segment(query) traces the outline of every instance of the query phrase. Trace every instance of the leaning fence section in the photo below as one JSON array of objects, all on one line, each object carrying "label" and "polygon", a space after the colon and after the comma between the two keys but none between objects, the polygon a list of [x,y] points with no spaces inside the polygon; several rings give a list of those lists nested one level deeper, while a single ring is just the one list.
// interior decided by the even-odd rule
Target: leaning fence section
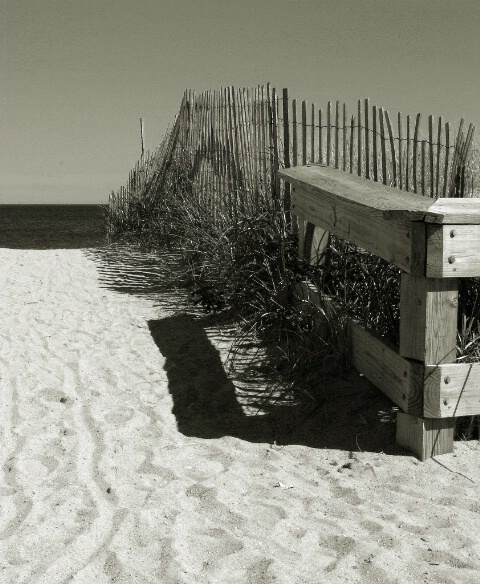
[{"label": "leaning fence section", "polygon": [[268,84],[251,89],[228,87],[196,94],[192,91],[185,91],[177,117],[160,146],[153,152],[144,153],[130,173],[126,184],[110,196],[109,235],[142,230],[159,210],[165,188],[172,188],[172,172],[181,167],[182,177],[188,184],[190,194],[214,215],[220,212],[233,220],[246,211],[267,205],[282,209],[288,214],[290,207],[290,186],[279,183],[277,169],[306,164],[323,164],[403,190],[435,198],[477,196],[479,187],[471,166],[472,143],[475,129],[472,123],[467,127],[463,119],[455,130],[440,117],[436,121],[431,114],[424,120],[421,114],[391,116],[386,109],[371,104],[369,99],[359,100],[351,112],[343,102],[328,102],[325,108],[291,99],[287,88],[280,94]]}]

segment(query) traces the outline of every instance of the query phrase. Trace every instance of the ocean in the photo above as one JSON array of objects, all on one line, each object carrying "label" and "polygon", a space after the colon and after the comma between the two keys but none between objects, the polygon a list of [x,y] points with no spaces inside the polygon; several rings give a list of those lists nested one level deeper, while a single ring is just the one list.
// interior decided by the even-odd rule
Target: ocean
[{"label": "ocean", "polygon": [[0,247],[20,249],[69,249],[99,247],[105,245],[105,223],[106,205],[21,205],[12,204],[8,205],[0,205]]}]

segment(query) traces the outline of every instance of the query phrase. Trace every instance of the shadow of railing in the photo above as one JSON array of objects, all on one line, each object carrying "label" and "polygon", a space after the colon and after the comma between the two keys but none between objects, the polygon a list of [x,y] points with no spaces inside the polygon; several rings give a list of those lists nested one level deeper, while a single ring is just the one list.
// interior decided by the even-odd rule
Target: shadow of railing
[{"label": "shadow of railing", "polygon": [[[234,337],[216,315],[205,315],[192,307],[188,300],[188,292],[176,286],[175,279],[179,272],[178,259],[174,253],[147,253],[126,247],[110,247],[84,250],[85,255],[95,262],[101,287],[120,293],[150,299],[166,316],[147,322],[152,338],[165,360],[169,391],[173,400],[173,410],[179,431],[186,436],[209,439],[231,436],[251,442],[283,445],[292,444],[349,451],[381,451],[392,454],[405,454],[394,442],[395,425],[391,402],[364,379],[352,373],[345,377],[327,380],[318,402],[278,400],[278,394],[271,394],[265,379],[250,375],[250,383],[244,384],[235,373],[227,374],[218,346],[230,347]],[[242,368],[252,363],[247,351]]]},{"label": "shadow of railing", "polygon": [[[220,353],[212,343],[205,329],[212,317],[200,318],[190,314],[182,314],[147,322],[151,335],[164,358],[170,392],[173,399],[173,410],[179,431],[186,436],[204,438],[219,438],[227,435],[251,442],[275,443],[279,445],[294,444],[318,448],[328,448],[352,451],[365,450],[401,453],[394,443],[394,427],[390,401],[366,381],[352,374],[342,379],[329,380],[324,393],[324,399],[315,403],[279,402],[275,396],[269,396],[265,386],[256,388],[246,396],[239,384],[226,373]],[[246,414],[242,402],[247,401],[251,414]]]}]

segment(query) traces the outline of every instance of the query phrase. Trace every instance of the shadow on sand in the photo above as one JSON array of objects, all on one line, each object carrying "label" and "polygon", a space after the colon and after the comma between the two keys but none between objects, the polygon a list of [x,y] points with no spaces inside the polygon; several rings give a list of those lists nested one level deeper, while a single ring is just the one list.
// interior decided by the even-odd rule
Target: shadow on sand
[{"label": "shadow on sand", "polygon": [[269,396],[261,380],[248,386],[247,392],[234,376],[227,375],[220,354],[207,333],[213,330],[220,341],[231,342],[232,338],[214,315],[203,315],[188,308],[188,297],[184,290],[174,288],[172,275],[178,272],[178,264],[174,254],[149,254],[129,248],[105,248],[85,250],[86,255],[96,263],[100,286],[116,292],[149,298],[168,316],[147,322],[153,340],[164,357],[170,392],[174,401],[173,410],[179,431],[186,436],[209,439],[230,436],[252,442],[284,445],[295,444],[356,452],[360,450],[404,455],[403,450],[396,446],[394,438],[395,428],[392,402],[365,380],[352,373],[345,377],[327,380],[320,403],[287,404]]},{"label": "shadow on sand", "polygon": [[[164,357],[170,391],[174,403],[173,410],[180,433],[190,437],[217,438],[228,435],[252,442],[276,443],[280,445],[298,444],[319,448],[328,448],[352,451],[366,450],[401,453],[394,443],[394,428],[391,402],[363,379],[353,374],[343,379],[330,380],[325,389],[322,402],[314,404],[284,404],[268,398],[263,385],[246,395],[226,373],[219,353],[210,340],[205,330],[211,323],[212,317],[200,318],[190,314],[182,314],[147,322],[152,337]],[[247,415],[240,402],[245,403],[245,397],[256,415]]]}]

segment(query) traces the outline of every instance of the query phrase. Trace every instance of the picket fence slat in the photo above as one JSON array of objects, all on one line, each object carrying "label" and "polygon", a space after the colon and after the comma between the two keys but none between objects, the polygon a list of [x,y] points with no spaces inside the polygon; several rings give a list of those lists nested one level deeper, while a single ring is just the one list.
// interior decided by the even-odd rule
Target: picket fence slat
[{"label": "picket fence slat", "polygon": [[[110,214],[117,223],[135,227],[139,211],[155,213],[161,208],[161,193],[172,184],[181,166],[185,168],[192,194],[215,217],[225,213],[234,222],[248,209],[259,208],[259,202],[284,210],[289,222],[291,191],[290,184],[280,184],[277,171],[280,165],[286,167],[312,163],[324,164],[405,190],[431,197],[465,196],[467,190],[474,191],[475,185],[468,167],[475,127],[461,120],[455,135],[442,117],[428,116],[427,133],[421,133],[421,114],[416,114],[415,121],[408,114],[404,123],[400,111],[394,128],[387,110],[370,104],[369,98],[357,101],[356,114],[347,119],[347,103],[327,101],[326,111],[315,104],[290,98],[287,88],[280,95],[268,84],[252,88],[225,87],[196,94],[192,89],[184,92],[178,115],[162,143],[153,151],[145,150],[143,117],[140,121],[141,152],[124,185],[109,195]],[[301,121],[297,106],[301,102]]]}]

